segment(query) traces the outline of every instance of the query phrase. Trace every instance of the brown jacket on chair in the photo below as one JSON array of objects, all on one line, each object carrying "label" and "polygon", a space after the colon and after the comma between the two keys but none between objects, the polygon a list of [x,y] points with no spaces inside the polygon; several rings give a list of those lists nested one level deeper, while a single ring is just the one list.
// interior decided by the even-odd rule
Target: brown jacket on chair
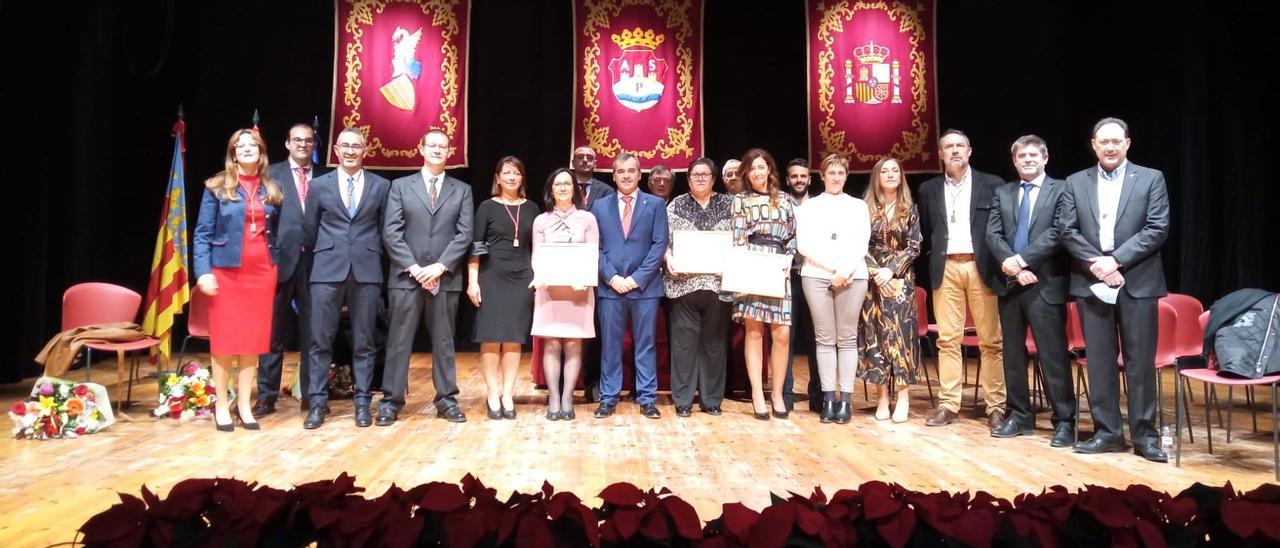
[{"label": "brown jacket on chair", "polygon": [[148,336],[137,324],[130,322],[111,323],[87,325],[61,332],[53,337],[36,357],[34,361],[45,366],[44,376],[59,377],[66,373],[77,358],[85,343],[90,341],[113,342],[127,342],[143,339]]}]

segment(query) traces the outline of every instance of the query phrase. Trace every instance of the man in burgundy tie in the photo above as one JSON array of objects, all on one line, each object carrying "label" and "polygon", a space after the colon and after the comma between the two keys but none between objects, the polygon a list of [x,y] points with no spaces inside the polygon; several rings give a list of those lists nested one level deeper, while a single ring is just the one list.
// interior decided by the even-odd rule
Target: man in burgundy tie
[{"label": "man in burgundy tie", "polygon": [[[307,350],[309,346],[308,314],[310,307],[308,284],[311,262],[311,242],[305,242],[303,226],[308,216],[314,214],[314,197],[309,193],[311,180],[322,174],[321,168],[311,163],[316,144],[314,128],[307,123],[297,123],[290,128],[285,147],[289,153],[287,160],[270,166],[269,177],[277,183],[284,193],[284,199],[280,207],[276,238],[279,248],[277,263],[278,280],[274,302],[272,338],[270,352],[261,356],[258,380],[258,399],[253,408],[253,415],[259,418],[274,413],[282,379],[283,354],[296,333],[298,348],[301,352],[299,370],[301,392],[306,395],[308,387]],[[303,398],[302,409],[307,410],[307,400]]]},{"label": "man in burgundy tie", "polygon": [[597,311],[600,323],[601,354],[600,405],[595,412],[595,418],[608,417],[614,413],[622,386],[622,355],[623,341],[629,320],[633,329],[636,399],[645,417],[656,419],[661,415],[655,405],[657,386],[655,327],[659,300],[664,294],[661,266],[668,242],[668,220],[664,202],[658,197],[638,190],[640,174],[638,158],[622,152],[614,160],[613,173],[618,195],[596,201],[591,210],[597,219],[600,235],[600,283],[597,287]]}]

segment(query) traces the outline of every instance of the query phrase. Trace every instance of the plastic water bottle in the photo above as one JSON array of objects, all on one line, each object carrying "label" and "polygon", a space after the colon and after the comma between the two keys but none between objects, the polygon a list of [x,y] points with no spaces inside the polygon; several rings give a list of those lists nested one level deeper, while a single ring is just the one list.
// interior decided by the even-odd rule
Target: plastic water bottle
[{"label": "plastic water bottle", "polygon": [[1168,425],[1163,425],[1161,433],[1161,448],[1165,453],[1168,456],[1172,457],[1174,446],[1173,436],[1171,427]]}]

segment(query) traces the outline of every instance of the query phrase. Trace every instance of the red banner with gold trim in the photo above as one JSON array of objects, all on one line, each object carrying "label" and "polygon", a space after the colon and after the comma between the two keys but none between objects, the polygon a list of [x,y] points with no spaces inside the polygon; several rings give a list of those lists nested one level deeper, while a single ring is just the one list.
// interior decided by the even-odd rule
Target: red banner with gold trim
[{"label": "red banner with gold trim", "polygon": [[685,170],[690,162],[702,155],[703,145],[701,97],[703,0],[664,1],[657,0],[574,0],[575,62],[573,147],[590,146],[597,152],[599,170],[608,170],[614,157],[624,151],[639,157],[642,170],[661,164],[677,171]]},{"label": "red banner with gold trim", "polygon": [[[465,166],[467,162],[466,115],[467,56],[470,0],[336,0],[336,36],[332,124],[329,142],[333,143],[338,132],[347,127],[361,128],[368,137],[369,145],[365,167],[379,169],[419,169],[423,165],[418,148],[420,138],[430,128],[440,128],[448,134],[453,145],[447,163],[449,167]],[[329,166],[337,165],[337,158],[332,149],[327,154]]]},{"label": "red banner with gold trim", "polygon": [[900,161],[906,172],[939,171],[935,148],[939,132],[936,84],[935,0],[918,0],[909,3],[889,1],[809,0],[807,8],[810,142],[811,159],[818,161],[830,153],[840,153],[850,159],[850,171],[867,172],[882,156],[891,155]]}]

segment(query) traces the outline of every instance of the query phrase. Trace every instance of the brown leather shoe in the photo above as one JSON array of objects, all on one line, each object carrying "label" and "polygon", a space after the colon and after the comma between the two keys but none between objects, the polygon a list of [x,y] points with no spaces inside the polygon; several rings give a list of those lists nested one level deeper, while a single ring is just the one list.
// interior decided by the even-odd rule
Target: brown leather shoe
[{"label": "brown leather shoe", "polygon": [[1003,410],[998,409],[988,414],[987,419],[989,430],[994,430],[1004,422],[1005,418],[1005,414]]},{"label": "brown leather shoe", "polygon": [[925,421],[926,426],[943,426],[948,425],[959,420],[959,416],[957,412],[945,408],[940,405]]}]

